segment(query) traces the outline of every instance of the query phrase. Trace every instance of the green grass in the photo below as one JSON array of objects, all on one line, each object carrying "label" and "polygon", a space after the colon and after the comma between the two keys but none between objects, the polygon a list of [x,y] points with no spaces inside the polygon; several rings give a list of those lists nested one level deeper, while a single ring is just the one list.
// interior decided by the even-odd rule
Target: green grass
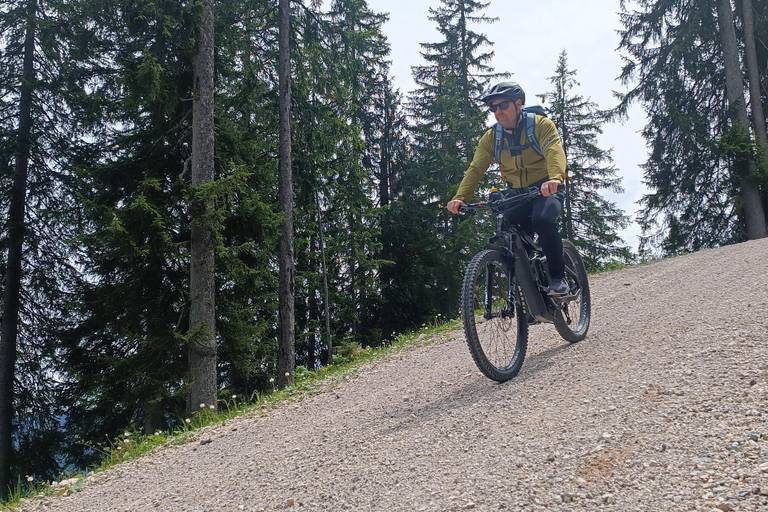
[{"label": "green grass", "polygon": [[284,403],[301,400],[331,388],[365,366],[388,358],[400,352],[434,343],[434,335],[459,328],[461,320],[456,319],[441,323],[437,321],[423,326],[419,331],[401,335],[389,344],[376,348],[363,348],[355,343],[340,346],[332,364],[315,371],[308,371],[302,367],[296,367],[293,384],[283,389],[274,389],[243,398],[224,391],[218,405],[218,410],[211,410],[210,405],[205,405],[198,411],[183,419],[180,427],[172,431],[161,431],[149,436],[135,431],[127,431],[121,436],[98,445],[89,444],[88,447],[101,453],[102,457],[100,464],[88,471],[63,476],[61,481],[37,483],[19,480],[10,493],[8,500],[0,504],[0,508],[8,510],[18,506],[22,500],[37,496],[63,495],[76,493],[85,487],[85,477],[101,472],[166,447],[189,443],[204,435],[208,430],[236,418],[257,415],[266,415],[269,410]]}]

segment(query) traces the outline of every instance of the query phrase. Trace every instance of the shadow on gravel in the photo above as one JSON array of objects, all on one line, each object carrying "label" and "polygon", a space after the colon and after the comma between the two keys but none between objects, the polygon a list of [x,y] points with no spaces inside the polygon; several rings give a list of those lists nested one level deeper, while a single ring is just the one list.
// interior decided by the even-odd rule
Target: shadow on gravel
[{"label": "shadow on gravel", "polygon": [[[497,383],[483,376],[478,371],[468,375],[459,375],[449,376],[442,393],[430,401],[422,405],[405,405],[397,410],[389,412],[380,419],[380,424],[385,426],[380,432],[385,435],[421,428],[422,424],[433,422],[455,410],[471,407],[479,402],[498,399],[503,400],[508,393],[510,386],[524,386],[553,364],[552,359],[570,348],[573,344],[565,343],[527,357],[519,374],[509,382]],[[474,377],[469,381],[461,382],[457,380],[466,377]]]},{"label": "shadow on gravel", "polygon": [[[500,384],[502,385],[516,383],[522,384],[536,377],[544,370],[552,366],[554,357],[572,348],[575,344],[565,342],[557,346],[553,347],[532,355],[528,354],[520,371],[516,377],[509,382]],[[579,343],[584,343],[588,342],[588,337],[587,339]]]}]

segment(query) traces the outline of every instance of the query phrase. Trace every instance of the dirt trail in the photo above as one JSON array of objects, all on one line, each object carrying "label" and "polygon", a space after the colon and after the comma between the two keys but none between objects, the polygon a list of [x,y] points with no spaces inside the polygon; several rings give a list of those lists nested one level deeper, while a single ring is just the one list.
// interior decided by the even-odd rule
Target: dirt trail
[{"label": "dirt trail", "polygon": [[29,501],[17,510],[71,512],[341,510],[402,511],[504,510],[547,511],[768,511],[768,239],[637,266],[591,278],[594,315],[588,338],[573,346],[561,340],[552,325],[533,326],[527,359],[515,380],[499,385],[478,374],[460,331],[443,334],[434,343],[409,351],[365,369],[330,390],[299,402],[286,404],[262,416],[231,421],[205,435],[213,441],[171,448],[90,478],[76,494]]}]

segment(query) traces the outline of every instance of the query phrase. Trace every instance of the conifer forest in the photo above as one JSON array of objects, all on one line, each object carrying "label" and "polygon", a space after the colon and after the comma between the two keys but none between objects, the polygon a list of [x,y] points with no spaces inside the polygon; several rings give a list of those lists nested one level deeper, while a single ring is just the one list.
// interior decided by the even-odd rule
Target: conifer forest
[{"label": "conifer forest", "polygon": [[[488,3],[477,0],[439,0],[425,21],[438,29],[439,38],[421,42],[423,64],[413,68],[415,91],[396,90],[390,77],[389,43],[382,30],[387,14],[374,11],[362,0],[5,0],[0,6],[0,280],[3,286],[0,340],[0,499],[22,478],[55,479],[64,471],[92,466],[101,454],[91,448],[130,429],[148,433],[173,428],[188,411],[234,394],[246,396],[290,383],[296,369],[313,370],[332,363],[337,349],[351,346],[376,347],[425,324],[457,317],[464,266],[492,231],[492,218],[451,215],[445,210],[490,119],[480,96],[493,82],[516,78],[490,66],[495,45],[483,33]],[[620,77],[626,88],[613,105],[598,105],[577,91],[578,73],[569,66],[567,45],[555,63],[543,105],[559,129],[568,160],[569,194],[561,229],[580,248],[590,271],[766,236],[768,173],[765,113],[768,54],[768,0],[617,0],[624,68]],[[632,105],[641,105],[648,118],[643,133],[649,152],[642,169],[647,188],[637,220],[642,230],[638,254],[619,235],[632,219],[604,194],[622,192],[621,171],[596,140],[606,122],[620,122]],[[492,168],[477,193],[482,198],[498,177]]]}]

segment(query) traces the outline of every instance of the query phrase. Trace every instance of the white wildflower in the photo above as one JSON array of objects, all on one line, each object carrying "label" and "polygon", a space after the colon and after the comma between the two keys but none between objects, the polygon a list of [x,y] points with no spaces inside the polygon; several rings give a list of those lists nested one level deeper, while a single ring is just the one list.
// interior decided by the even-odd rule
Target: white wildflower
[{"label": "white wildflower", "polygon": [[203,409],[207,406],[206,405],[205,403],[201,403],[200,406],[201,409]]},{"label": "white wildflower", "polygon": [[188,418],[184,421],[188,424],[192,423],[191,422],[191,419],[189,418]]},{"label": "white wildflower", "polygon": [[33,477],[28,475],[27,474],[26,479],[30,483],[34,481]]}]

